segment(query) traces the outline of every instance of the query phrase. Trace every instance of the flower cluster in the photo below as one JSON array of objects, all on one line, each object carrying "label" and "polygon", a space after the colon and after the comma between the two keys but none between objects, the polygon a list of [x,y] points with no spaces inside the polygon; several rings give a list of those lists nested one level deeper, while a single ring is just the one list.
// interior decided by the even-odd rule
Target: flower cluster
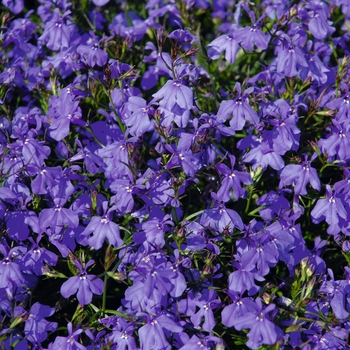
[{"label": "flower cluster", "polygon": [[98,0],[84,1],[42,0],[30,10],[23,0],[2,0],[0,12],[0,347],[4,349],[129,349],[273,349],[344,349],[349,346],[350,284],[350,58],[350,7],[346,0],[258,1],[156,0],[137,2]]}]

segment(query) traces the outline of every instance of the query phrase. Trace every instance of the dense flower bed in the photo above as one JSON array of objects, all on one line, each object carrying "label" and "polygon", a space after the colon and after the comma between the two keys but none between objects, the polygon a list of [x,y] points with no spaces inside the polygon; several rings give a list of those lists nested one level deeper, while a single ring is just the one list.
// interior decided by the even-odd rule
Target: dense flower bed
[{"label": "dense flower bed", "polygon": [[350,6],[348,0],[255,0],[210,0],[89,1],[41,0],[37,3],[21,0],[1,0],[0,67],[0,343],[3,349],[141,349],[145,350],[180,349],[348,349],[350,298],[350,49]]}]

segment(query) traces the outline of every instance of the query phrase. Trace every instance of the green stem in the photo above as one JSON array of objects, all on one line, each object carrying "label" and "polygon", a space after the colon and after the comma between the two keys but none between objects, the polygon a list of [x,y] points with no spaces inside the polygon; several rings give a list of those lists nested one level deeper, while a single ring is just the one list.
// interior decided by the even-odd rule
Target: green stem
[{"label": "green stem", "polygon": [[108,275],[106,273],[104,276],[104,288],[102,300],[102,312],[104,316],[106,309],[107,288]]}]

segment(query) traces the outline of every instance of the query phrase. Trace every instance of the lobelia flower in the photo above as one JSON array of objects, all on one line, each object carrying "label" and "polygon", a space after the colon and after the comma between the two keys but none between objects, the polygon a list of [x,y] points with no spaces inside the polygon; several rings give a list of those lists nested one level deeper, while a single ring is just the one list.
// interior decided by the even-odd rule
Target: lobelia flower
[{"label": "lobelia flower", "polygon": [[350,286],[347,280],[342,280],[338,281],[334,279],[334,274],[332,270],[328,268],[328,273],[330,280],[324,281],[320,288],[320,293],[325,293],[329,296],[330,304],[335,315],[339,320],[343,320],[348,318],[349,314],[350,306],[349,299],[350,301]]},{"label": "lobelia flower", "polygon": [[167,169],[171,169],[179,166],[180,165],[183,169],[184,173],[188,176],[194,176],[200,168],[199,159],[193,154],[191,150],[188,149],[179,141],[176,151],[174,146],[167,144],[166,143],[165,148],[173,155],[168,162],[165,167]]},{"label": "lobelia flower", "polygon": [[106,5],[108,3],[109,3],[110,0],[92,0],[93,4],[97,6],[101,6],[99,7]]},{"label": "lobelia flower", "polygon": [[267,49],[270,38],[271,37],[269,33],[264,34],[260,28],[261,24],[260,22],[264,19],[265,15],[261,16],[256,22],[254,11],[249,11],[248,13],[251,19],[254,24],[252,26],[248,26],[243,28],[239,28],[238,30],[234,32],[234,36],[236,40],[244,49],[252,51],[255,46],[262,50],[266,50]]},{"label": "lobelia flower", "polygon": [[[311,11],[313,15],[308,24],[308,27],[312,35],[317,39],[322,40],[326,38],[327,36],[332,34],[336,29],[331,26],[332,22],[328,21],[327,18],[329,16],[330,12],[329,6],[325,3],[314,1],[316,2],[311,2],[306,4],[305,8]],[[310,16],[311,18],[311,13]]]},{"label": "lobelia flower", "polygon": [[248,99],[249,94],[254,91],[254,87],[250,87],[242,93],[241,86],[238,81],[235,86],[238,93],[238,96],[233,100],[227,101],[225,100],[221,102],[217,115],[217,121],[221,122],[225,122],[231,115],[232,117],[230,120],[230,125],[233,130],[242,130],[245,125],[246,121],[252,122],[250,123],[256,126],[259,122],[259,118],[257,114],[249,104]]},{"label": "lobelia flower", "polygon": [[298,151],[300,135],[301,131],[297,127],[298,117],[296,113],[291,113],[291,106],[284,100],[279,99],[273,103],[273,105],[268,107],[267,114],[275,118],[275,119],[267,121],[274,126],[272,137],[273,143],[273,149],[279,154],[283,154],[290,150]]},{"label": "lobelia flower", "polygon": [[[165,52],[160,53],[156,56],[156,60],[155,64],[147,67],[147,71],[143,75],[141,81],[141,87],[146,91],[154,87],[158,82],[160,76],[165,76],[168,78],[172,78],[172,71],[167,67],[171,67],[171,58],[169,54]],[[152,48],[151,43],[150,42],[148,46]],[[147,44],[145,48],[147,50]],[[145,59],[144,62],[148,62]],[[166,60],[167,64],[164,62]]]},{"label": "lobelia flower", "polygon": [[169,314],[161,314],[157,316],[150,316],[142,312],[143,313],[139,313],[140,316],[144,316],[146,320],[146,324],[140,328],[139,328],[138,332],[140,343],[141,349],[160,349],[169,350],[172,348],[167,339],[165,333],[164,329],[172,333],[179,333],[184,329],[176,323]]},{"label": "lobelia flower", "polygon": [[311,216],[314,223],[318,223],[325,219],[326,222],[330,225],[326,232],[333,235],[339,233],[342,229],[338,226],[342,220],[348,221],[348,214],[343,204],[345,201],[344,196],[336,193],[334,195],[331,186],[327,184],[326,187],[326,198],[318,200],[315,206],[311,212]]},{"label": "lobelia flower", "polygon": [[143,98],[135,96],[131,96],[126,103],[122,106],[122,114],[125,124],[129,128],[128,130],[131,135],[140,137],[148,131],[153,130],[152,125],[149,116],[153,114],[153,112],[150,107]]},{"label": "lobelia flower", "polygon": [[[221,306],[221,301],[217,297],[215,290],[209,290],[205,289],[207,290],[203,290],[201,294],[190,302],[200,309],[190,317],[191,321],[196,329],[201,328],[207,332],[211,332],[216,325],[214,315],[212,310]],[[203,317],[205,322],[201,325]]]},{"label": "lobelia flower", "polygon": [[114,141],[105,147],[97,150],[96,154],[104,160],[105,165],[104,169],[104,173],[107,178],[111,180],[118,179],[132,179],[134,178],[133,174],[128,165],[129,163],[129,158],[128,154],[127,143],[120,141],[116,142]]},{"label": "lobelia flower", "polygon": [[165,126],[170,126],[172,119],[181,128],[185,128],[189,121],[190,111],[193,107],[193,94],[192,89],[182,84],[181,80],[169,80],[158,92],[152,95],[155,101],[160,101],[159,103],[160,111],[165,113],[165,119],[166,123],[161,124]]},{"label": "lobelia flower", "polygon": [[123,240],[120,237],[120,229],[117,224],[110,220],[110,214],[114,209],[112,208],[108,210],[108,202],[106,201],[102,203],[104,214],[103,216],[94,216],[91,220],[88,225],[85,229],[81,234],[82,236],[86,236],[86,243],[93,247],[93,248],[97,250],[101,248],[104,242],[105,238],[107,238],[110,244],[115,247],[119,247],[123,244]]},{"label": "lobelia flower", "polygon": [[67,11],[61,16],[59,8],[55,8],[51,19],[46,23],[43,34],[37,39],[46,42],[46,46],[50,49],[54,51],[58,51],[64,48],[68,48],[70,44],[70,39],[76,27],[72,24],[67,24],[67,19],[71,12],[72,11]]},{"label": "lobelia flower", "polygon": [[233,327],[236,320],[245,316],[249,312],[254,312],[256,307],[255,302],[250,298],[242,298],[240,293],[233,292],[228,289],[227,293],[230,297],[232,299],[233,303],[225,307],[224,308],[221,313],[222,322],[225,326],[229,327]]},{"label": "lobelia flower", "polygon": [[180,28],[173,31],[167,37],[175,40],[177,44],[181,44],[182,45],[188,43],[192,44],[198,40],[196,36],[189,32],[190,28],[186,28],[184,29]]},{"label": "lobelia flower", "polygon": [[223,230],[227,230],[232,234],[234,227],[242,231],[244,227],[243,222],[241,218],[237,212],[231,209],[227,208],[222,204],[215,203],[214,207],[210,209],[205,209],[202,215],[199,222],[203,227],[209,227],[214,230],[218,234],[222,234]]},{"label": "lobelia flower", "polygon": [[290,164],[286,166],[282,171],[280,175],[280,180],[279,189],[282,189],[284,186],[293,184],[294,190],[295,195],[306,195],[307,193],[306,184],[310,183],[312,187],[316,190],[320,191],[320,181],[318,177],[316,169],[310,166],[311,162],[317,157],[317,154],[312,155],[310,162],[307,159],[307,155],[304,155],[304,161],[300,164]]},{"label": "lobelia flower", "polygon": [[107,39],[105,38],[99,39],[91,30],[89,33],[90,37],[87,42],[83,45],[79,45],[77,48],[77,52],[83,57],[89,66],[93,68],[96,64],[97,66],[102,67],[107,63],[108,57],[108,53],[100,48],[100,43]]},{"label": "lobelia flower", "polygon": [[[315,45],[316,54],[309,53],[305,56],[307,60],[308,64],[308,68],[304,67],[300,67],[299,73],[299,77],[304,81],[309,77],[311,77],[312,81],[316,81],[320,85],[325,84],[330,77],[326,74],[331,72],[324,64],[319,57],[322,53],[322,48],[316,51],[317,46]],[[307,44],[307,49],[310,53],[313,43],[310,39]]]},{"label": "lobelia flower", "polygon": [[335,119],[338,122],[345,122],[345,126],[347,127],[349,123],[350,113],[350,95],[348,86],[342,83],[341,87],[341,91],[343,91],[343,96],[341,97],[336,98],[332,100],[326,104],[326,107],[332,110],[334,110],[338,109]]},{"label": "lobelia flower", "polygon": [[225,58],[228,62],[232,64],[235,62],[237,53],[240,47],[238,42],[233,34],[226,34],[220,36],[212,41],[208,46],[207,54],[211,59],[216,60],[220,58],[221,54],[225,51]]},{"label": "lobelia flower", "polygon": [[254,271],[248,271],[242,268],[241,263],[237,262],[233,262],[232,265],[238,269],[229,275],[228,284],[228,291],[239,293],[244,293],[246,290],[248,293],[248,295],[252,296],[256,294],[260,290],[259,286],[255,284],[255,280],[260,281],[264,280],[262,276],[258,273]]},{"label": "lobelia flower", "polygon": [[41,231],[45,232],[49,226],[52,232],[53,233],[57,234],[66,226],[73,228],[77,227],[79,223],[79,218],[77,214],[73,210],[63,207],[65,201],[60,198],[56,198],[52,201],[54,201],[55,206],[51,208],[45,209],[42,210],[39,215],[39,226]]},{"label": "lobelia flower", "polygon": [[268,236],[263,236],[258,240],[256,242],[256,246],[251,248],[244,252],[240,258],[241,265],[244,270],[247,271],[257,272],[260,276],[264,276],[268,274],[270,270],[270,268],[276,265],[278,261],[278,257],[279,253],[277,248],[273,241],[268,242]]},{"label": "lobelia flower", "polygon": [[339,181],[334,184],[334,189],[337,194],[344,194],[346,199],[348,199],[350,195],[350,170],[345,167],[343,169],[345,179]]},{"label": "lobelia flower", "polygon": [[60,291],[64,298],[68,298],[72,295],[77,293],[77,299],[81,305],[86,305],[91,303],[93,294],[101,295],[103,292],[104,284],[102,280],[91,274],[87,274],[88,267],[94,264],[94,260],[89,260],[83,268],[78,260],[74,260],[74,263],[79,270],[79,275],[77,276],[70,277],[67,281],[62,284]]},{"label": "lobelia flower", "polygon": [[295,246],[299,243],[297,238],[291,234],[285,225],[284,226],[283,220],[278,220],[266,227],[269,238],[271,242],[276,248],[278,252],[278,259],[285,262],[287,265],[289,262],[291,257],[290,254],[291,251],[297,247]]},{"label": "lobelia flower", "polygon": [[[139,225],[134,225],[144,230],[145,236],[148,242],[155,246],[162,248],[165,244],[165,240],[164,235],[170,230],[169,226],[175,226],[171,219],[171,215],[167,214],[161,221],[159,217],[149,217],[146,221]],[[139,243],[139,239],[134,238],[135,243]]]},{"label": "lobelia flower", "polygon": [[55,309],[37,302],[33,304],[29,312],[25,312],[23,308],[19,307],[15,312],[25,313],[25,323],[24,332],[28,340],[33,343],[41,343],[48,338],[48,332],[54,332],[58,326],[57,322],[49,322],[44,318],[51,316],[55,313]]},{"label": "lobelia flower", "polygon": [[70,128],[70,123],[81,125],[85,125],[85,122],[81,120],[82,114],[81,108],[79,106],[79,101],[74,101],[73,99],[62,94],[60,97],[56,96],[52,96],[50,99],[49,113],[50,113],[47,119],[49,123],[49,135],[57,141],[61,141],[63,139],[69,134]]},{"label": "lobelia flower", "polygon": [[132,41],[138,41],[142,39],[148,28],[147,21],[140,18],[136,13],[132,11],[128,11],[127,14],[123,12],[119,13],[113,18],[111,23],[108,28],[113,35],[120,36],[124,38],[129,39]]},{"label": "lobelia flower", "polygon": [[330,157],[337,156],[337,159],[346,161],[350,159],[350,133],[349,129],[350,125],[349,123],[347,126],[345,122],[340,123],[333,119],[333,124],[330,128],[333,133],[326,139],[319,139],[318,144],[322,152]]},{"label": "lobelia flower", "polygon": [[142,280],[134,281],[132,286],[126,289],[124,297],[126,298],[122,302],[123,306],[130,312],[134,314],[141,311],[148,311],[149,313],[153,313],[157,310],[159,310],[167,305],[167,296],[162,295],[162,294],[158,289],[154,288],[150,294],[145,293],[145,284]]},{"label": "lobelia flower", "polygon": [[68,159],[68,161],[73,162],[82,159],[84,159],[84,164],[88,172],[92,174],[96,174],[97,173],[103,169],[104,163],[102,159],[97,154],[90,152],[88,148],[83,146],[80,140],[76,140],[76,142],[78,146],[78,153],[76,154],[72,157]]},{"label": "lobelia flower", "polygon": [[295,35],[292,40],[288,36],[283,34],[280,39],[283,40],[281,49],[278,53],[277,60],[277,72],[282,73],[288,77],[293,77],[297,75],[299,67],[309,67],[303,51],[298,44],[303,45],[303,38],[298,34]]},{"label": "lobelia flower", "polygon": [[214,345],[216,350],[221,350],[225,348],[221,341],[218,337],[212,336],[206,336],[199,334],[200,338],[196,335],[193,335],[190,340],[186,342],[184,346],[183,346],[178,350],[207,350],[214,349]]},{"label": "lobelia flower", "polygon": [[38,276],[42,276],[42,268],[47,264],[53,266],[57,264],[58,259],[57,255],[43,247],[39,246],[40,239],[43,237],[39,234],[35,243],[31,237],[28,238],[32,243],[32,247],[24,256],[22,260],[24,270],[26,269],[33,272]]},{"label": "lobelia flower", "polygon": [[21,263],[22,257],[26,250],[22,247],[17,247],[10,249],[3,244],[0,244],[0,252],[3,256],[3,258],[0,262],[0,288],[9,288],[10,290],[14,290],[26,284],[26,280],[21,267]]},{"label": "lobelia flower", "polygon": [[[139,310],[140,307],[148,306],[148,311],[153,312],[155,308],[159,308],[161,304],[160,302],[163,296],[167,296],[169,294],[175,298],[180,297],[186,288],[186,281],[183,275],[177,268],[177,266],[169,262],[163,257],[156,258],[155,256],[144,256],[135,268],[135,270],[129,274],[129,278],[134,282],[133,286],[128,288],[125,294],[126,299],[129,303],[129,307],[132,311]],[[150,303],[147,299],[151,299]]]},{"label": "lobelia flower", "polygon": [[128,213],[132,211],[134,207],[134,203],[133,192],[135,192],[134,188],[136,189],[137,186],[133,185],[130,180],[126,179],[117,179],[111,183],[110,188],[116,194],[111,197],[111,201],[114,205],[115,210],[120,214]]},{"label": "lobelia flower", "polygon": [[[106,336],[107,343],[111,341],[115,344],[118,344],[118,350],[133,350],[137,348],[135,339],[132,335],[134,331],[134,327],[135,327],[133,323],[127,321],[121,317],[114,317],[113,321],[113,328],[112,333]],[[103,319],[101,323],[105,323]]]},{"label": "lobelia flower", "polygon": [[77,328],[73,333],[73,326],[71,322],[67,323],[68,335],[67,337],[57,336],[54,342],[49,344],[48,350],[60,350],[64,349],[69,350],[87,350],[85,346],[82,345],[78,338],[79,336],[83,331],[81,328]]},{"label": "lobelia flower", "polygon": [[[32,201],[32,197],[26,198],[26,203],[18,210],[10,211],[5,215],[6,221],[7,233],[8,237],[9,237],[15,241],[23,241],[28,238],[30,232],[26,221],[33,219],[36,215],[35,213],[26,209],[26,205]],[[20,203],[24,198],[19,198]]]},{"label": "lobelia flower", "polygon": [[257,205],[265,207],[259,211],[259,215],[265,220],[273,220],[277,216],[282,216],[282,214],[290,209],[290,204],[288,200],[283,196],[289,194],[289,190],[277,191],[279,192],[271,191],[268,192],[262,196],[257,200]]},{"label": "lobelia flower", "polygon": [[250,311],[240,318],[235,319],[233,326],[239,331],[243,329],[251,329],[247,335],[249,339],[246,344],[248,347],[253,349],[258,348],[264,344],[271,345],[275,344],[278,339],[283,335],[282,331],[271,321],[271,316],[268,314],[274,310],[275,310],[275,305],[271,304],[264,308],[261,299],[257,298],[255,302],[254,310]]},{"label": "lobelia flower", "polygon": [[3,5],[8,8],[9,8],[12,13],[17,14],[18,14],[23,10],[24,6],[24,0],[2,0],[2,5]]},{"label": "lobelia flower", "polygon": [[[160,173],[153,173],[151,177],[147,181],[146,185],[147,187],[147,194],[155,205],[160,205],[164,206],[164,207],[170,203],[172,198],[175,198],[175,192],[172,183],[170,175],[165,172]],[[145,180],[147,177],[145,176],[147,172],[144,175]]]},{"label": "lobelia flower", "polygon": [[242,184],[247,185],[252,184],[252,180],[250,175],[251,174],[235,170],[234,169],[236,159],[233,155],[229,155],[231,165],[231,169],[224,164],[218,164],[215,166],[218,171],[226,177],[222,181],[220,188],[217,193],[217,197],[219,201],[228,202],[231,198],[231,189],[232,191],[232,195],[237,201],[241,197],[245,197],[246,191],[244,187],[243,189]]},{"label": "lobelia flower", "polygon": [[244,155],[242,160],[249,163],[253,163],[252,168],[258,172],[265,170],[269,166],[276,170],[281,170],[284,166],[284,161],[282,157],[280,152],[284,153],[283,148],[277,151],[276,153],[274,145],[274,135],[272,131],[264,130],[262,135],[258,136],[248,136],[241,140],[237,143],[237,147],[242,150],[246,149],[249,147],[251,151]]}]

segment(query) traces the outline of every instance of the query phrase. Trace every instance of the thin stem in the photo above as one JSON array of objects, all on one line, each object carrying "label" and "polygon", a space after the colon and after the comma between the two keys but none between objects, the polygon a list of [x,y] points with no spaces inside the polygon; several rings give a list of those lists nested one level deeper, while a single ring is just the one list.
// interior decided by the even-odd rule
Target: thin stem
[{"label": "thin stem", "polygon": [[102,299],[102,312],[104,316],[106,309],[107,288],[108,275],[106,273],[104,276],[104,289]]}]

